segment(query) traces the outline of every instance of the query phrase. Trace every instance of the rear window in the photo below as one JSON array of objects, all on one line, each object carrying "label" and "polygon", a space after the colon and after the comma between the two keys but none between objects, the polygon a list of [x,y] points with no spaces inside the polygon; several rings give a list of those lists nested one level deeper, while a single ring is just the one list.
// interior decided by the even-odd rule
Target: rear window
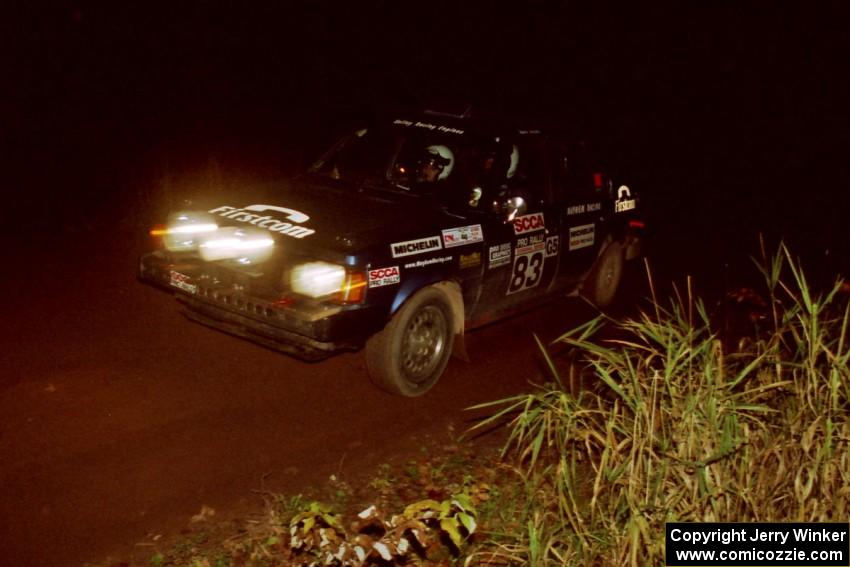
[{"label": "rear window", "polygon": [[556,194],[563,198],[569,199],[578,196],[590,198],[599,193],[608,185],[608,179],[600,165],[599,161],[589,146],[584,142],[572,143],[559,142],[552,145],[551,149],[552,177],[553,184]]}]

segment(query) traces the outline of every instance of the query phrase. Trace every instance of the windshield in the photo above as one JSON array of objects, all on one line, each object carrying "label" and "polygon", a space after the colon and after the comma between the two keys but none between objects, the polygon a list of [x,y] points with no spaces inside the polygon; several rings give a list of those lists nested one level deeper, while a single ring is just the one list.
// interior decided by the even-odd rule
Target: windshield
[{"label": "windshield", "polygon": [[310,173],[356,183],[368,182],[398,190],[417,193],[428,192],[431,185],[448,185],[457,183],[466,167],[465,161],[469,153],[460,135],[443,132],[433,132],[426,128],[407,128],[394,126],[389,128],[371,128],[359,130],[343,138],[311,168]]},{"label": "windshield", "polygon": [[459,207],[481,210],[492,207],[515,172],[518,160],[517,147],[512,140],[492,135],[474,134],[459,128],[419,121],[399,120],[377,127],[363,128],[341,139],[312,166],[309,173],[338,181],[351,188],[385,190],[412,195],[429,196],[452,208]]},{"label": "windshield", "polygon": [[362,129],[346,136],[339,141],[310,168],[311,173],[338,179],[356,181],[370,180],[375,181],[384,177],[387,168],[396,151],[398,143],[392,135],[382,134],[374,129]]}]

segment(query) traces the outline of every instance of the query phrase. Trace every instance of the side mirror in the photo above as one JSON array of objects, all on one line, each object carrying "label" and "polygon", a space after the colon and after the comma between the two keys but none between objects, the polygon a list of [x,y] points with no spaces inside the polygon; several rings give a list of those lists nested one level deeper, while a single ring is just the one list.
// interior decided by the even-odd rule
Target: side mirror
[{"label": "side mirror", "polygon": [[501,211],[504,216],[506,222],[512,221],[515,217],[523,215],[527,210],[527,203],[522,197],[516,196],[504,201],[501,207]]}]

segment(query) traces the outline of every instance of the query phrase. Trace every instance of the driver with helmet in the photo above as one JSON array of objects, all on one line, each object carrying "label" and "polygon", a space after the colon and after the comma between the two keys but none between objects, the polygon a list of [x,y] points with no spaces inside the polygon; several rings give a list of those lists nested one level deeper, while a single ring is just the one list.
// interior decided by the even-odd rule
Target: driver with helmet
[{"label": "driver with helmet", "polygon": [[454,166],[454,157],[453,153],[447,146],[440,144],[436,144],[427,147],[422,157],[418,162],[416,172],[416,183],[434,183],[446,179],[451,173]]}]

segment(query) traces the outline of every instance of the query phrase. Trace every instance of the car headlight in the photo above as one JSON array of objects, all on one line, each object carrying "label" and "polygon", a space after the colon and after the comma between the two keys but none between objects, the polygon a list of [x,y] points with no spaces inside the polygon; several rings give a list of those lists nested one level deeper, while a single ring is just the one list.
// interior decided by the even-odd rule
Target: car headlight
[{"label": "car headlight", "polygon": [[293,268],[290,275],[290,287],[296,293],[316,298],[336,294],[342,291],[346,278],[346,270],[341,266],[324,262],[318,261],[301,264]]},{"label": "car headlight", "polygon": [[366,271],[350,271],[339,265],[318,261],[296,265],[289,273],[289,281],[291,290],[295,293],[315,298],[321,298],[342,305],[349,305],[362,303],[365,299],[367,284]]}]

